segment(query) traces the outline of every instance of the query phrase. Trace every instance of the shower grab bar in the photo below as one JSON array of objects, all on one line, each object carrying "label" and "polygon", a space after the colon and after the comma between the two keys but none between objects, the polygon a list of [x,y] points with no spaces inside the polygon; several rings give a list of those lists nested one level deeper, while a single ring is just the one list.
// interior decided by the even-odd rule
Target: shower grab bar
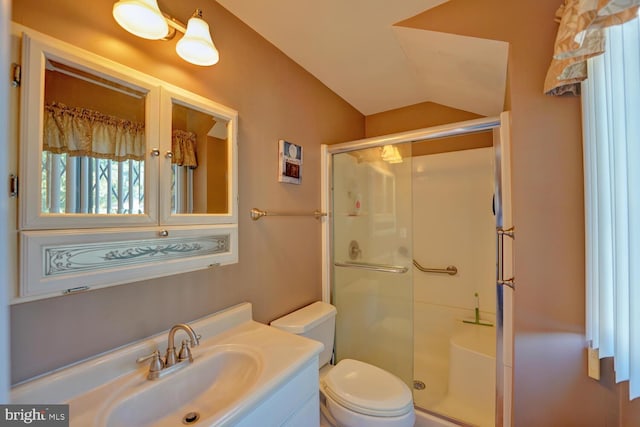
[{"label": "shower grab bar", "polygon": [[457,274],[458,270],[456,266],[450,265],[443,269],[435,268],[426,268],[421,265],[414,259],[413,264],[416,268],[422,272],[429,273],[436,273],[453,275]]},{"label": "shower grab bar", "polygon": [[403,266],[399,266],[379,264],[375,264],[363,262],[344,262],[346,263],[335,262],[334,265],[338,267],[342,267],[362,269],[377,271],[381,272],[396,273],[402,274],[407,272],[408,268]]},{"label": "shower grab bar", "polygon": [[313,216],[317,219],[322,217],[327,216],[327,213],[317,210],[311,213],[291,212],[279,212],[267,211],[256,208],[252,208],[250,211],[250,216],[252,220],[256,221],[265,216]]}]

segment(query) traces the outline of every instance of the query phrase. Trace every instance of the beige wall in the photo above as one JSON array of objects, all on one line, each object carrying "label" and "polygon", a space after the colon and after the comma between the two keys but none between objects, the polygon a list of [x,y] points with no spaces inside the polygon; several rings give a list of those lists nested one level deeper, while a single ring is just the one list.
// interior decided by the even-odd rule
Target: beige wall
[{"label": "beige wall", "polygon": [[516,228],[515,253],[516,290],[515,295],[515,391],[514,421],[516,427],[637,426],[640,419],[640,399],[629,404],[625,386],[613,386],[609,363],[603,363],[604,379],[599,383],[587,378],[584,330],[584,234],[580,102],[579,98],[553,98],[542,95],[542,85],[550,59],[557,27],[553,20],[560,0],[521,1],[505,0],[454,0],[404,23],[413,27],[510,42],[508,99],[512,117],[514,223]]},{"label": "beige wall", "polygon": [[[430,102],[426,102],[372,115],[365,117],[366,137],[372,137],[439,125],[476,119],[482,117],[480,115]],[[435,139],[411,144],[411,156],[418,156],[486,147],[490,147],[494,144],[492,132],[483,132],[469,135],[463,135],[452,137]]]},{"label": "beige wall", "polygon": [[[12,381],[16,382],[166,329],[176,322],[188,321],[242,301],[253,302],[255,319],[265,322],[321,297],[321,262],[320,223],[312,218],[271,218],[252,223],[248,213],[251,207],[278,210],[312,211],[320,207],[320,144],[358,139],[364,137],[364,119],[362,115],[212,0],[161,2],[167,12],[185,21],[197,6],[202,8],[222,58],[216,66],[203,68],[185,63],[175,54],[175,42],[149,41],[134,37],[120,28],[111,17],[112,0],[93,0],[90,7],[79,7],[75,0],[40,1],[36,0],[13,1],[13,19],[20,23],[149,74],[236,109],[239,113],[239,264],[94,291],[82,294],[11,306]],[[277,151],[279,139],[286,139],[304,146],[303,182],[300,186],[277,183]]]},{"label": "beige wall", "polygon": [[[363,138],[365,129],[363,117],[213,1],[200,0],[222,58],[218,65],[208,68],[193,67],[178,60],[173,49],[175,42],[149,42],[124,33],[110,18],[111,0],[93,0],[90,10],[70,0],[49,1],[14,0],[14,20],[158,77],[237,109],[240,115],[240,263],[236,265],[11,307],[12,367],[14,382],[168,328],[173,323],[190,320],[239,301],[252,301],[257,320],[266,321],[320,297],[320,229],[314,219],[268,219],[253,224],[246,213],[251,208],[313,210],[319,206],[319,144]],[[519,427],[538,426],[634,426],[640,418],[640,402],[627,403],[625,388],[613,385],[609,374],[600,384],[585,377],[582,179],[579,100],[574,98],[550,98],[540,94],[557,27],[552,18],[561,0],[518,1],[506,0],[455,0],[406,23],[415,27],[510,41],[510,108],[513,112],[514,215],[517,229],[516,252],[517,291],[516,298],[515,426]],[[276,183],[276,141],[282,137],[305,146],[304,178],[301,187]],[[166,2],[166,11],[184,19],[192,13],[197,1]],[[611,373],[609,364],[604,364],[605,374]],[[415,120],[406,115],[401,121]],[[372,120],[366,122],[370,133]]]},{"label": "beige wall", "polygon": [[429,127],[447,123],[477,119],[484,116],[473,113],[453,108],[430,102],[425,102],[408,106],[398,109],[370,115],[365,118],[366,137],[371,137]]},{"label": "beige wall", "polygon": [[48,104],[56,102],[65,104],[70,107],[81,107],[101,112],[108,115],[113,115],[122,119],[144,123],[145,111],[145,101],[143,97],[137,99],[119,92],[73,77],[54,71],[46,70],[45,77],[44,103]]}]

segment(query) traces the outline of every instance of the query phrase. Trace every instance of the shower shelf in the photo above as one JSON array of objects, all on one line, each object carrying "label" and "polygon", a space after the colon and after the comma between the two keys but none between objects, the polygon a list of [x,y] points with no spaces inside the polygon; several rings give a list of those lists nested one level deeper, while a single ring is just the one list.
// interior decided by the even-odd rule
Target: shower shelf
[{"label": "shower shelf", "polygon": [[407,272],[409,268],[402,266],[398,266],[381,264],[377,264],[362,262],[344,262],[346,263],[335,262],[334,265],[338,267],[343,267],[352,268],[363,269],[381,272],[396,273],[402,274]]}]

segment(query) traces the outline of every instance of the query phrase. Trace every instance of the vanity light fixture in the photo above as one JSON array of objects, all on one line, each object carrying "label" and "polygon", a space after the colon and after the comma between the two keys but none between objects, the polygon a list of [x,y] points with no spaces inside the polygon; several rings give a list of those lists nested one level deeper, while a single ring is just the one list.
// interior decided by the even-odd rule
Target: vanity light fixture
[{"label": "vanity light fixture", "polygon": [[121,0],[114,4],[112,14],[119,25],[129,32],[139,37],[147,39],[156,40],[164,38],[169,32],[169,26],[165,18],[159,8],[156,0]]},{"label": "vanity light fixture", "polygon": [[219,61],[219,54],[213,43],[207,22],[202,19],[202,11],[198,8],[195,12],[189,20],[187,26],[184,36],[177,42],[176,49],[178,55],[186,61],[197,65],[206,66],[213,65]]},{"label": "vanity light fixture", "polygon": [[113,7],[113,16],[117,23],[127,31],[142,38],[154,40],[171,40],[175,35],[177,30],[185,35],[177,42],[176,49],[178,55],[186,61],[196,65],[207,66],[216,64],[219,59],[219,54],[212,40],[207,22],[202,19],[202,11],[197,8],[186,25],[161,11],[156,0],[118,0]]}]

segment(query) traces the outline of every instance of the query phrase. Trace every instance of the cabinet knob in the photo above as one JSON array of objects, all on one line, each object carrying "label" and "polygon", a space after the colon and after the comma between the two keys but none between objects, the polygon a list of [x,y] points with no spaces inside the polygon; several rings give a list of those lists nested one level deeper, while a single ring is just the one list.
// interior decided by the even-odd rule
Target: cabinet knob
[{"label": "cabinet knob", "polygon": [[171,151],[167,151],[165,154],[165,157],[169,159],[172,158],[173,158],[173,153]]},{"label": "cabinet knob", "polygon": [[169,234],[170,233],[166,230],[164,229],[159,231],[159,235],[162,237],[167,237]]},{"label": "cabinet knob", "polygon": [[152,149],[150,154],[154,157],[158,157],[160,154],[160,150],[156,148]]}]

